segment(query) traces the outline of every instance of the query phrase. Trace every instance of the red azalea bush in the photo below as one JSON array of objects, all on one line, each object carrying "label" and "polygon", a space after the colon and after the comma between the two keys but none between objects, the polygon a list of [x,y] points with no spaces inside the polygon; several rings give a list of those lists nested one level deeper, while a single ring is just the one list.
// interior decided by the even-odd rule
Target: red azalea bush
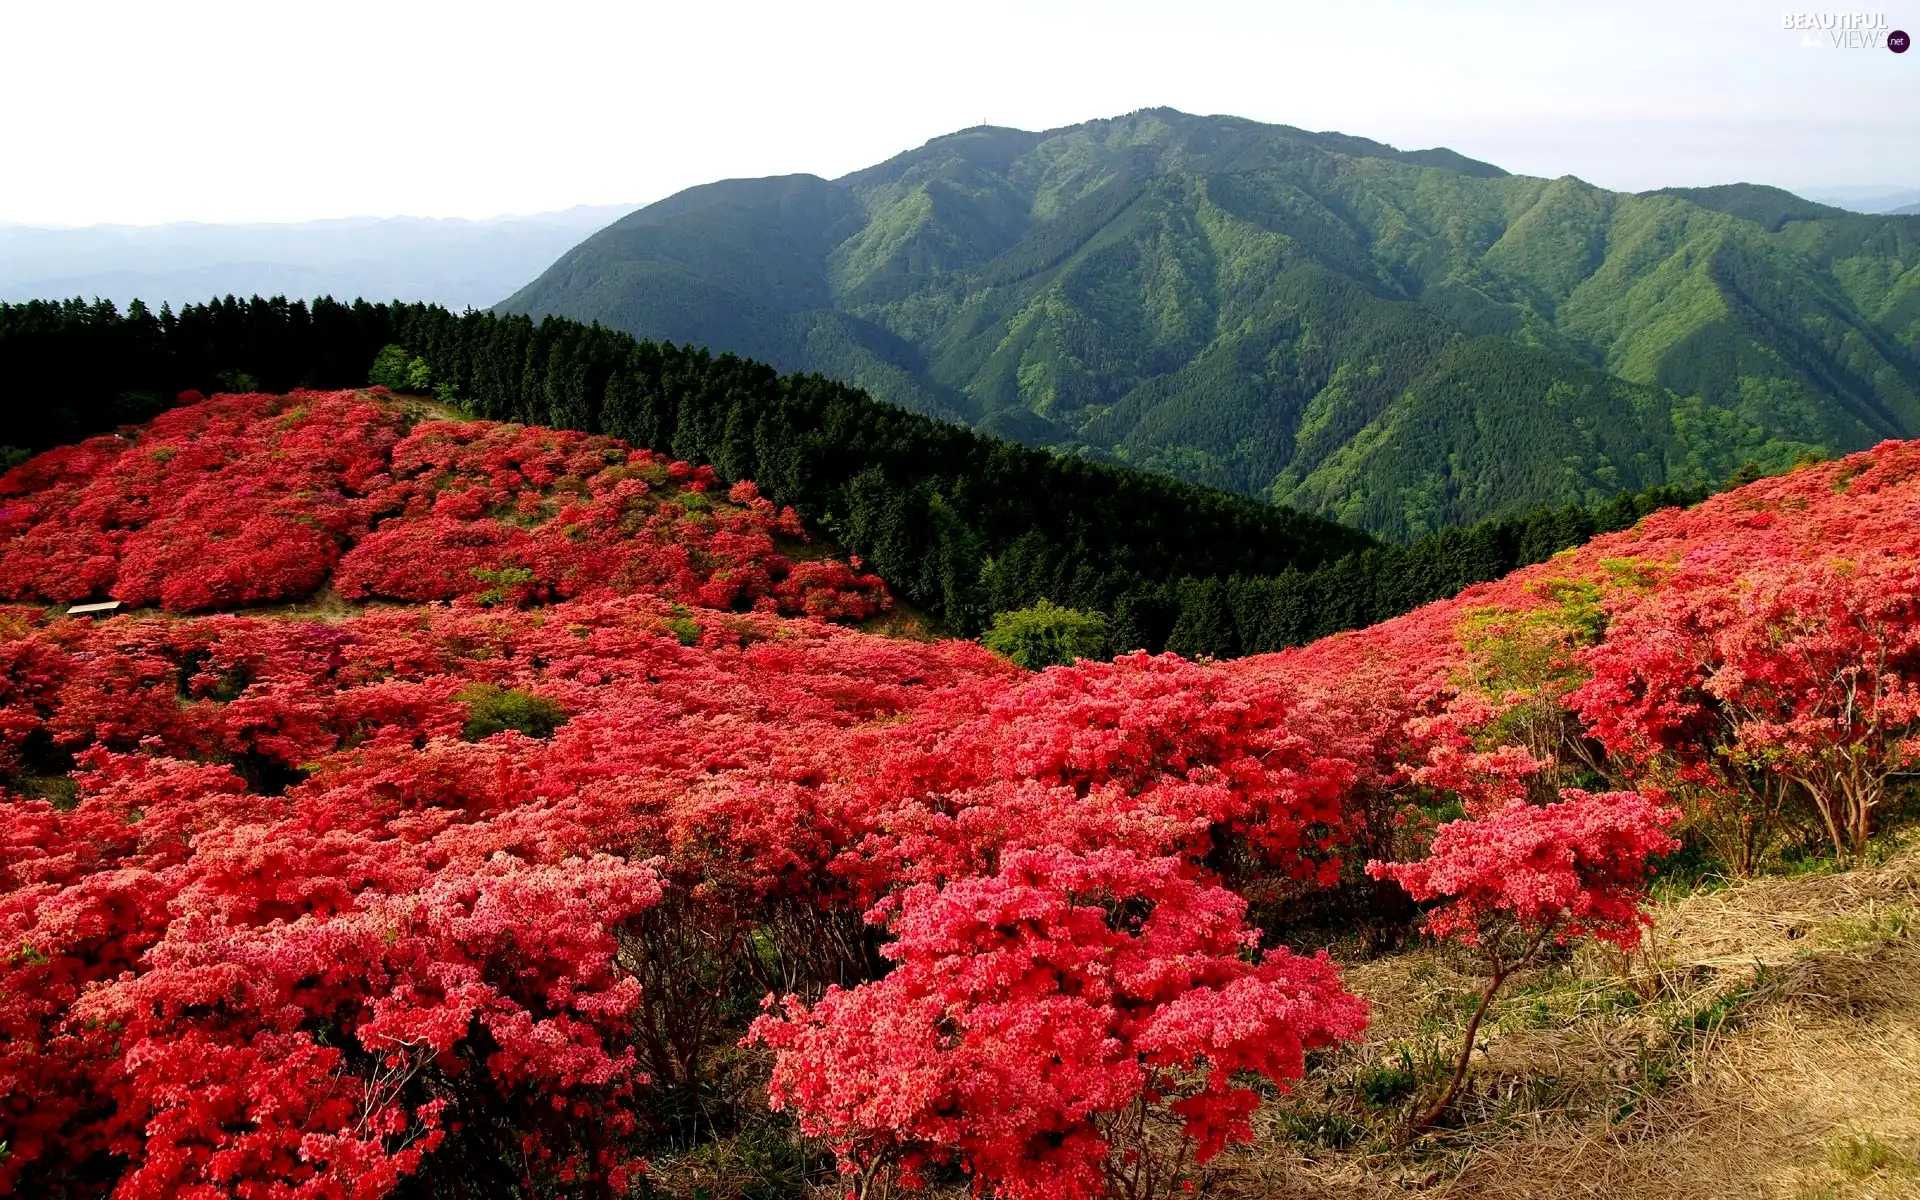
[{"label": "red azalea bush", "polygon": [[1441,825],[1427,858],[1407,863],[1370,862],[1369,874],[1398,883],[1418,902],[1441,901],[1424,919],[1428,933],[1475,949],[1488,961],[1490,981],[1466,1029],[1464,1047],[1448,1088],[1415,1125],[1429,1124],[1445,1112],[1466,1073],[1478,1028],[1494,995],[1511,974],[1531,964],[1544,947],[1592,937],[1624,950],[1636,947],[1649,920],[1644,911],[1651,859],[1680,846],[1666,831],[1679,814],[1633,792],[1592,794],[1568,788],[1557,802],[1538,807],[1518,798],[1496,813]]},{"label": "red azalea bush", "polygon": [[1907,574],[1920,559],[1920,443],[1892,443],[1751,484],[1688,509],[1655,512],[1635,527],[1392,620],[1283,653],[1225,665],[1234,675],[1282,682],[1360,718],[1331,728],[1362,772],[1347,809],[1372,857],[1409,857],[1428,833],[1406,801],[1437,794],[1458,797],[1474,812],[1494,811],[1516,796],[1548,801],[1569,773],[1588,772],[1680,803],[1688,833],[1708,841],[1732,871],[1753,871],[1788,828],[1815,831],[1849,857],[1865,842],[1891,774],[1909,762],[1914,728],[1908,710],[1915,680]]},{"label": "red azalea bush", "polygon": [[1740,572],[1689,573],[1659,590],[1620,603],[1607,639],[1584,656],[1593,675],[1571,702],[1605,747],[1689,799],[1731,863],[1749,871],[1796,796],[1813,808],[1838,855],[1861,856],[1892,775],[1914,762],[1920,746],[1920,568],[1908,560],[1868,560],[1864,562],[1759,565]]},{"label": "red azalea bush", "polygon": [[[177,919],[147,955],[141,974],[87,994],[74,1011],[83,1021],[115,1029],[120,1047],[119,1117],[131,1124],[121,1146],[135,1161],[120,1186],[127,1195],[170,1195],[221,1178],[276,1178],[311,1195],[385,1191],[451,1135],[480,1184],[495,1161],[521,1155],[524,1174],[600,1177],[617,1193],[633,1166],[620,1140],[634,1130],[633,1089],[645,1082],[622,1039],[640,987],[614,967],[614,929],[656,903],[660,890],[649,868],[606,856],[535,866],[501,853],[487,862],[444,866],[400,894],[368,890],[340,912],[240,930],[210,915]],[[498,1182],[529,1187],[533,1177]]]},{"label": "red azalea bush", "polygon": [[1180,855],[1228,871],[1242,887],[1326,884],[1335,879],[1350,823],[1342,802],[1354,778],[1354,763],[1301,733],[1313,716],[1295,687],[1268,681],[1237,681],[1222,671],[1176,658],[1135,653],[1107,663],[1085,661],[993,686],[985,695],[954,698],[964,711],[945,709],[894,730],[861,771],[848,771],[843,803],[861,837],[835,866],[870,901],[901,879],[930,883],[977,871],[991,873],[1002,850],[1056,846],[1085,850],[1120,844],[1150,855]]},{"label": "red azalea bush", "polygon": [[12,599],[82,600],[105,593],[134,606],[162,603],[180,612],[309,595],[325,578],[343,542],[366,531],[378,510],[363,491],[385,471],[385,459],[398,437],[398,416],[347,393],[297,393],[287,397],[260,395],[223,396],[170,410],[131,435],[92,439],[50,464],[34,459],[0,478],[0,499],[16,516],[0,525],[0,593]]},{"label": "red azalea bush", "polygon": [[[1028,849],[1009,853],[997,875],[913,887],[876,912],[898,936],[883,952],[897,964],[885,978],[848,991],[832,989],[811,1009],[794,996],[755,1023],[751,1036],[778,1051],[770,1094],[776,1106],[796,1109],[803,1129],[832,1142],[849,1172],[867,1176],[898,1171],[910,1187],[929,1163],[959,1162],[981,1188],[1017,1200],[1170,1194],[1180,1184],[1188,1153],[1202,1164],[1232,1141],[1247,1141],[1258,1095],[1234,1080],[1244,1070],[1281,1084],[1304,1073],[1303,1050],[1358,1036],[1366,1022],[1365,1004],[1342,990],[1330,961],[1273,951],[1256,964],[1245,957],[1256,937],[1243,923],[1245,902],[1223,888],[1198,882],[1180,861],[1109,849],[1086,855]],[[1169,1157],[1145,1133],[1159,1117],[1176,1122],[1183,1149]]]},{"label": "red azalea bush", "polygon": [[[11,769],[45,770],[47,755],[74,754],[72,809],[11,797],[0,803],[0,939],[15,949],[0,965],[3,1028],[0,1186],[50,1189],[118,1160],[124,1195],[160,1195],[278,1180],[303,1195],[378,1194],[403,1175],[428,1168],[475,1191],[616,1187],[630,1170],[653,1062],[635,1024],[673,995],[647,996],[633,961],[667,882],[680,897],[715,861],[687,840],[715,786],[817,776],[852,731],[1008,669],[978,648],[903,644],[754,614],[731,618],[730,643],[683,647],[669,605],[633,598],[524,613],[467,609],[375,612],[335,625],[245,617],[1,623],[0,724],[10,731]],[[477,685],[551,700],[565,722],[549,733],[466,734]],[[788,841],[769,837],[764,853],[787,854]],[[735,928],[765,916],[746,907]]]},{"label": "red azalea bush", "polygon": [[1508,962],[1524,959],[1550,938],[1562,943],[1590,936],[1629,950],[1637,945],[1646,919],[1641,909],[1651,858],[1674,850],[1679,844],[1664,831],[1676,815],[1634,792],[1592,794],[1567,788],[1561,801],[1539,807],[1519,800],[1486,817],[1451,822],[1440,827],[1427,858],[1407,863],[1370,863],[1369,873],[1396,881],[1417,901],[1444,900],[1424,921],[1435,937],[1450,938]]},{"label": "red azalea bush", "polygon": [[792,564],[775,550],[775,537],[804,540],[804,532],[792,510],[778,510],[745,481],[717,500],[712,468],[678,463],[605,437],[488,422],[421,424],[394,448],[391,483],[379,493],[385,507],[400,514],[348,552],[337,579],[343,595],[418,601],[476,595],[517,602],[643,591],[710,608],[771,610],[799,614],[862,620],[889,603],[880,580],[834,562]]},{"label": "red azalea bush", "polygon": [[[72,813],[20,801],[8,806],[2,865],[10,885],[0,916],[15,952],[0,980],[30,1004],[9,1007],[0,1071],[7,1084],[10,1153],[0,1183],[27,1175],[48,1187],[107,1153],[128,1159],[119,1194],[170,1196],[206,1187],[275,1179],[299,1195],[379,1194],[453,1132],[480,1169],[503,1157],[614,1182],[629,1168],[620,1139],[632,1132],[634,1087],[644,1083],[621,1040],[639,991],[613,964],[615,928],[645,911],[660,895],[651,867],[602,855],[538,865],[500,850],[482,862],[341,831],[316,840],[288,806],[241,794],[241,782],[226,769],[96,751]],[[247,859],[244,875],[221,869],[237,850]],[[519,1129],[512,1144],[489,1143]]]},{"label": "red azalea bush", "polygon": [[200,611],[310,595],[324,583],[340,552],[336,539],[312,524],[277,515],[254,515],[243,518],[172,517],[151,523],[122,544],[114,595],[133,604],[156,603],[172,612]]},{"label": "red azalea bush", "polygon": [[534,539],[527,530],[486,519],[462,520],[437,515],[389,523],[360,541],[341,565],[334,582],[342,595],[353,600],[375,597],[407,601],[446,600],[499,588],[503,600],[526,601],[534,598],[533,573],[516,571],[517,564],[532,557]]}]

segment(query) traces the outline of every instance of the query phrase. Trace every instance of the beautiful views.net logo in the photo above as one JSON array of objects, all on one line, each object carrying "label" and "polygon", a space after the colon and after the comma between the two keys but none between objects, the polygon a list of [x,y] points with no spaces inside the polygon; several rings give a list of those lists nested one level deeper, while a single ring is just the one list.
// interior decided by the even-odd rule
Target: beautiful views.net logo
[{"label": "beautiful views.net logo", "polygon": [[1844,49],[1888,49],[1895,53],[1904,53],[1911,42],[1907,32],[1889,28],[1885,13],[1864,13],[1804,12],[1783,14],[1782,29],[1802,32],[1801,45],[1811,47],[1828,45]]}]

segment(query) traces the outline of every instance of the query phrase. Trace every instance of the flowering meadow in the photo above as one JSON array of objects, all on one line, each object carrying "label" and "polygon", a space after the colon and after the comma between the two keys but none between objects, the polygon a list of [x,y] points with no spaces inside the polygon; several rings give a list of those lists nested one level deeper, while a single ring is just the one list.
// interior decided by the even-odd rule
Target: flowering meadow
[{"label": "flowering meadow", "polygon": [[[422,421],[375,391],[197,399],[141,429],[40,455],[0,481],[0,841],[0,1193],[137,1197],[636,1194],[676,1115],[709,1103],[722,1073],[753,1071],[756,1102],[787,1115],[859,1195],[945,1183],[1019,1199],[1184,1195],[1199,1166],[1250,1135],[1261,1097],[1302,1077],[1309,1053],[1360,1037],[1369,1014],[1328,955],[1287,948],[1309,912],[1386,946],[1415,924],[1489,957],[1497,980],[1544,948],[1592,937],[1628,949],[1639,939],[1649,873],[1682,842],[1750,871],[1799,846],[1857,858],[1898,795],[1920,728],[1920,445],[1895,444],[1750,485],[1376,627],[1279,654],[1216,664],[1138,653],[1029,673],[969,641],[885,638],[855,625],[889,605],[885,586],[850,563],[803,555],[806,531],[752,488],[605,438],[488,422]],[[135,610],[97,622],[63,616],[65,603],[109,595]]]}]

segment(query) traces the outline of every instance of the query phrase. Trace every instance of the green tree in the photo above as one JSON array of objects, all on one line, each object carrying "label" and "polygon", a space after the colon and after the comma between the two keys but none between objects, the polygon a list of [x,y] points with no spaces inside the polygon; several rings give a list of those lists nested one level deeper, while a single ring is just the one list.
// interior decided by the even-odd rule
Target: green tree
[{"label": "green tree", "polygon": [[1028,608],[997,613],[983,639],[985,646],[1030,670],[1069,664],[1081,658],[1105,658],[1109,652],[1106,619],[1099,614],[1063,607],[1042,599]]},{"label": "green tree", "polygon": [[389,344],[382,347],[376,356],[369,374],[369,381],[372,385],[387,387],[390,391],[414,394],[431,394],[433,382],[432,372],[428,361],[422,356],[409,356],[405,348],[397,344]]},{"label": "green tree", "polygon": [[369,383],[374,386],[383,386],[395,391],[407,391],[409,358],[404,347],[396,344],[389,344],[382,347],[375,357],[369,375]]},{"label": "green tree", "polygon": [[417,394],[432,394],[432,378],[428,363],[423,357],[414,357],[407,363],[406,370],[404,391]]},{"label": "green tree", "polygon": [[1180,613],[1168,638],[1166,650],[1186,657],[1222,659],[1236,657],[1240,652],[1240,642],[1226,584],[1219,577],[1199,580],[1183,580],[1180,586]]}]

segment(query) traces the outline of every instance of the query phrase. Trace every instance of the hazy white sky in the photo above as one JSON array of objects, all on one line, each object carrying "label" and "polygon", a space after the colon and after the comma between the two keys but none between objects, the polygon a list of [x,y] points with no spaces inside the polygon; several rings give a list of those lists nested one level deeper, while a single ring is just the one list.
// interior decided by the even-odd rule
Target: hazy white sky
[{"label": "hazy white sky", "polygon": [[[43,223],[288,220],[355,214],[473,216],[651,199],[715,178],[807,171],[831,177],[977,122],[1041,129],[1158,105],[1359,134],[1409,148],[1440,144],[1530,175],[1570,174],[1621,189],[1748,180],[1805,188],[1857,184],[1920,186],[1920,52],[1834,49],[1827,34],[1783,32],[1781,15],[1811,0],[1552,3],[1065,2],[976,0],[961,4],[716,0],[679,4],[375,0],[0,0],[0,221]],[[1920,33],[1920,0],[1887,0],[1888,26]]]}]

